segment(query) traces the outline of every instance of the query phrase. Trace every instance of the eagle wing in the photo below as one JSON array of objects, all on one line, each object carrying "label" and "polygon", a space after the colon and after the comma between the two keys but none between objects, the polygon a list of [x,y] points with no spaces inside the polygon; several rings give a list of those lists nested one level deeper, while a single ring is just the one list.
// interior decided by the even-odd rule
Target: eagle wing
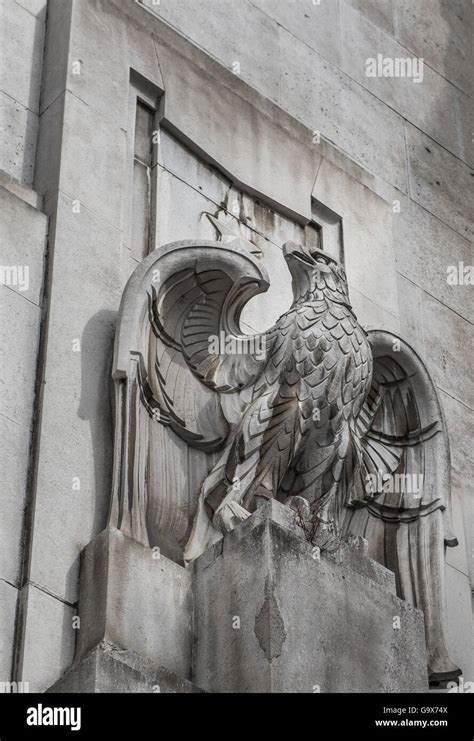
[{"label": "eagle wing", "polygon": [[447,541],[455,540],[451,533],[449,506],[449,452],[445,422],[434,386],[419,358],[405,342],[388,332],[369,331],[368,336],[373,355],[373,371],[371,387],[356,421],[352,453],[353,461],[351,486],[347,487],[346,504],[353,507],[366,506],[376,516],[388,521],[408,522],[439,509],[446,511]]},{"label": "eagle wing", "polygon": [[[137,361],[137,379],[141,400],[149,415],[163,425],[168,426],[189,445],[208,452],[218,449],[227,437],[229,426],[220,402],[220,395],[238,392],[255,382],[264,367],[267,345],[267,334],[245,335],[240,330],[239,319],[242,308],[252,296],[268,289],[268,280],[264,270],[255,257],[229,242],[224,245],[217,242],[169,245],[162,249],[162,256],[154,255],[154,265],[159,279],[147,286],[147,316],[143,346],[134,351]],[[170,267],[170,247],[174,256]]]}]

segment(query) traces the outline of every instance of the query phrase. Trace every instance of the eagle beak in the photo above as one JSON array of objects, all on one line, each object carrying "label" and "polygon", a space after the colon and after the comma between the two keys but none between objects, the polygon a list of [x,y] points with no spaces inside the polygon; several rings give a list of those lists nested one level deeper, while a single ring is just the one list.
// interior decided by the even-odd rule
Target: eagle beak
[{"label": "eagle beak", "polygon": [[315,262],[310,253],[306,248],[301,245],[291,241],[287,241],[283,246],[283,255],[286,261],[291,259],[295,259],[304,263],[311,266],[315,266]]}]

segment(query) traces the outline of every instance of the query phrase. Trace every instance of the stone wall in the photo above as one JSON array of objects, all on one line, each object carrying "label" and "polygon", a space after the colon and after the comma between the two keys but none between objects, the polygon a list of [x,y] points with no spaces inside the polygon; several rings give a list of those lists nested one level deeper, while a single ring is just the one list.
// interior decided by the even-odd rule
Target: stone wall
[{"label": "stone wall", "polygon": [[2,459],[0,562],[0,674],[4,680],[10,679],[21,572],[23,546],[27,524],[27,486],[33,430],[37,361],[41,322],[45,250],[48,227],[48,220],[42,209],[42,199],[32,188],[37,134],[46,11],[46,0],[22,0],[18,2],[2,0],[0,7],[1,76],[0,81],[0,260],[3,271],[0,292],[0,344],[1,388],[0,419]]},{"label": "stone wall", "polygon": [[[41,690],[53,684],[72,661],[76,639],[72,624],[77,602],[79,553],[106,524],[111,484],[112,443],[109,380],[115,318],[124,284],[150,244],[216,235],[204,213],[228,213],[262,249],[273,283],[268,295],[254,299],[243,319],[249,329],[264,329],[287,307],[291,291],[280,248],[285,239],[315,239],[342,225],[344,255],[353,303],[362,325],[398,331],[425,358],[439,388],[451,438],[454,526],[461,545],[448,551],[448,601],[452,656],[473,679],[466,646],[471,628],[472,532],[472,391],[469,383],[472,310],[468,298],[471,287],[447,285],[447,265],[472,264],[472,141],[468,58],[473,11],[468,0],[319,0],[145,0],[48,0],[2,0],[6,54],[12,61],[2,79],[2,127],[7,133],[1,164],[4,197],[1,264],[30,265],[29,292],[3,285],[1,329],[7,369],[0,417],[7,441],[5,496],[7,514],[0,576],[2,593],[2,676],[9,673]],[[424,57],[424,82],[365,77],[365,59],[376,55]],[[161,137],[149,160],[138,144],[139,122],[134,109],[137,98],[148,108]],[[143,220],[138,207],[152,204]]]}]

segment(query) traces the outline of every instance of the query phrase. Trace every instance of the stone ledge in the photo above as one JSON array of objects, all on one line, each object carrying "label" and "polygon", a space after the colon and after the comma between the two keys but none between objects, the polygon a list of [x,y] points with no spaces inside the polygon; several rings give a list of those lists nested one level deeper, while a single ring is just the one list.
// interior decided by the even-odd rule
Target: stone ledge
[{"label": "stone ledge", "polygon": [[106,642],[102,642],[79,661],[75,662],[60,680],[46,691],[50,693],[201,693],[202,690],[163,667],[158,667],[148,660],[132,651],[123,650]]}]

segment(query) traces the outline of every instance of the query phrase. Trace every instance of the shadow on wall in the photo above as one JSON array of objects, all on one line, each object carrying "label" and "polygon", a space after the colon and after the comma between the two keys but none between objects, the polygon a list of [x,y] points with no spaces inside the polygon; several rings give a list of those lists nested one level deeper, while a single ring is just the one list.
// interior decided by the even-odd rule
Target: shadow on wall
[{"label": "shadow on wall", "polygon": [[85,326],[81,342],[81,396],[77,414],[81,419],[90,421],[91,447],[94,458],[94,488],[93,497],[95,504],[95,510],[91,538],[106,527],[112,487],[113,445],[113,426],[111,388],[111,378],[115,329],[117,318],[117,312],[102,310],[93,316]]}]

